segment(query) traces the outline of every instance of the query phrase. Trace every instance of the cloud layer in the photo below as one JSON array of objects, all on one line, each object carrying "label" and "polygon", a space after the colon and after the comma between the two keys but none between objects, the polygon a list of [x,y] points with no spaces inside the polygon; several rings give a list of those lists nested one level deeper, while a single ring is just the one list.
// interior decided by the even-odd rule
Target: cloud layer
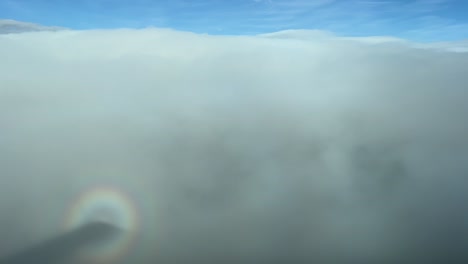
[{"label": "cloud layer", "polygon": [[46,31],[56,31],[65,29],[66,28],[58,27],[45,26],[32,23],[16,21],[17,20],[1,19],[0,20],[0,34],[4,34],[19,33],[25,32]]},{"label": "cloud layer", "polygon": [[463,52],[462,43],[424,46],[401,40],[377,38],[366,39],[338,37],[325,32],[293,31],[250,37],[213,36],[159,29],[137,30],[38,32],[0,36],[0,169],[0,234],[10,239],[2,241],[0,255],[57,232],[64,213],[76,195],[92,185],[116,185],[132,193],[141,210],[142,228],[137,246],[123,263],[359,263],[420,263],[467,259],[468,215],[466,208],[468,172],[467,73],[468,53]]}]

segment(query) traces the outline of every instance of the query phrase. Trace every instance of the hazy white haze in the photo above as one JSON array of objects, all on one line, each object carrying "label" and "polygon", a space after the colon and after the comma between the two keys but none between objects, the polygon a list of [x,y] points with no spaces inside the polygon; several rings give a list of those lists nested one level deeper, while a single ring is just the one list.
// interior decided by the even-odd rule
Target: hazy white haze
[{"label": "hazy white haze", "polygon": [[287,31],[257,36],[212,36],[163,29],[107,30],[40,32],[0,35],[0,256],[59,232],[63,216],[77,194],[92,185],[116,185],[132,194],[140,210],[141,228],[137,242],[122,263],[428,263],[460,263],[468,260],[468,118],[468,56],[466,43],[419,44],[392,38],[347,38],[320,31]]}]

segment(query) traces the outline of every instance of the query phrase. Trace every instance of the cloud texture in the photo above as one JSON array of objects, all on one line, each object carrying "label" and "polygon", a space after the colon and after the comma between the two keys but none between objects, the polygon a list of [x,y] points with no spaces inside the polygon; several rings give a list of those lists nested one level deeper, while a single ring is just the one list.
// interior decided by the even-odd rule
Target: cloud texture
[{"label": "cloud texture", "polygon": [[382,38],[365,39],[337,37],[329,33],[310,31],[288,31],[253,37],[234,37],[201,35],[162,29],[133,30],[38,32],[0,36],[0,213],[1,255],[56,233],[65,212],[76,195],[89,186],[102,184],[119,186],[131,193],[139,204],[142,226],[138,242],[123,263],[424,263],[468,260],[468,215],[466,187],[468,183],[468,129],[467,114],[468,52],[452,43],[422,47],[406,41]]}]

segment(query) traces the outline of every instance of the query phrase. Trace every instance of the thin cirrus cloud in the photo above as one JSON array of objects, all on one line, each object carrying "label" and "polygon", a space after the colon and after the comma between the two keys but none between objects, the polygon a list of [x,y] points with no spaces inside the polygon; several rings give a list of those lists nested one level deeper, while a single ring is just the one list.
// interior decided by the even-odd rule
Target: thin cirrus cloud
[{"label": "thin cirrus cloud", "polygon": [[57,233],[64,216],[77,195],[90,186],[117,186],[131,194],[139,209],[140,231],[135,245],[121,263],[415,263],[441,262],[464,263],[468,260],[466,190],[468,170],[467,74],[468,55],[465,42],[414,43],[405,39],[377,37],[342,37],[323,31],[292,30],[254,36],[216,36],[165,29],[69,30],[0,35],[0,200],[1,255]]}]

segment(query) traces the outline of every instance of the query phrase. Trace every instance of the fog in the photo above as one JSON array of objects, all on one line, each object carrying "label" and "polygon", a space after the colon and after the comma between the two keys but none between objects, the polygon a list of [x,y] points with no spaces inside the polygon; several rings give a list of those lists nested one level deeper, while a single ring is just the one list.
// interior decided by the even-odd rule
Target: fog
[{"label": "fog", "polygon": [[40,32],[0,35],[0,256],[60,232],[64,215],[77,195],[90,186],[117,186],[131,194],[139,210],[140,222],[137,241],[120,263],[451,263],[468,261],[468,191],[468,103],[468,55],[458,43],[420,44],[392,38],[347,38],[320,31],[288,31],[256,36],[209,36],[165,29],[108,30]]}]

